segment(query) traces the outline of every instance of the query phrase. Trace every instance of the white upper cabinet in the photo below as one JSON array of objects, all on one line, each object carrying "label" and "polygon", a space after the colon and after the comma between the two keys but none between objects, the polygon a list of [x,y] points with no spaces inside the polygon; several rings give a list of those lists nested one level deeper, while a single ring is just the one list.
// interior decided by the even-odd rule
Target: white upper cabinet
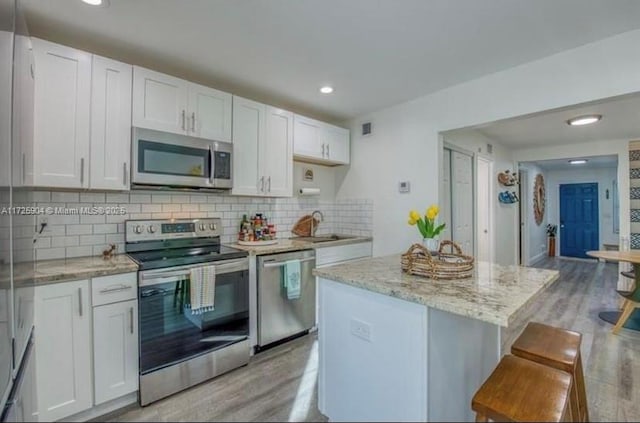
[{"label": "white upper cabinet", "polygon": [[34,38],[32,41],[35,59],[34,112],[34,185],[53,187],[78,188],[87,188],[89,181],[88,172],[90,125],[91,67],[92,54]]},{"label": "white upper cabinet", "polygon": [[92,71],[91,118],[91,133],[90,188],[97,189],[104,189],[125,190],[129,189],[129,178],[131,135],[131,102],[132,66],[109,59],[93,55]]},{"label": "white upper cabinet", "polygon": [[260,163],[262,168],[261,174],[266,176],[265,194],[269,196],[280,197],[292,197],[293,191],[293,113],[269,106],[266,107],[266,136],[262,149],[259,148],[261,159]]},{"label": "white upper cabinet", "polygon": [[336,164],[349,164],[350,160],[350,135],[349,130],[331,125],[325,124],[322,133],[322,142],[325,152],[325,158],[329,161]]},{"label": "white upper cabinet", "polygon": [[298,160],[321,164],[336,165],[349,164],[350,160],[350,134],[349,130],[312,119],[298,115],[294,115],[294,157]]},{"label": "white upper cabinet", "polygon": [[264,143],[265,133],[265,123],[266,105],[249,100],[234,95],[233,102],[233,183],[232,195],[262,195],[265,188],[265,180],[264,175],[260,174],[260,144]]},{"label": "white upper cabinet", "polygon": [[187,135],[219,141],[231,142],[232,108],[232,95],[227,93],[167,75],[139,67],[134,67],[133,94],[133,126],[174,133]]},{"label": "white upper cabinet", "polygon": [[301,158],[322,159],[324,155],[321,138],[322,136],[322,129],[323,123],[300,115],[294,115],[294,155]]},{"label": "white upper cabinet", "polygon": [[293,165],[292,154],[293,132],[293,114],[289,112],[239,97],[235,96],[233,103],[234,185],[232,193],[236,195],[253,195],[279,197],[292,197],[292,181]]},{"label": "white upper cabinet", "polygon": [[189,102],[188,111],[188,131],[190,135],[202,138],[227,142],[231,142],[232,104],[232,95],[227,93],[197,84],[190,83],[188,95]]},{"label": "white upper cabinet", "polygon": [[133,126],[180,134],[187,134],[187,110],[188,82],[171,76],[135,66],[134,70],[133,91]]}]

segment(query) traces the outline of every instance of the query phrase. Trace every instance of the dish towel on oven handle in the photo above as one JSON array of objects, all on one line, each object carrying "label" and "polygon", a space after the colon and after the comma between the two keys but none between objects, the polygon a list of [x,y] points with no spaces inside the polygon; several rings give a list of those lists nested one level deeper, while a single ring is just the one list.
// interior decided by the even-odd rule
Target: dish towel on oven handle
[{"label": "dish towel on oven handle", "polygon": [[285,262],[283,276],[283,283],[287,298],[289,300],[299,299],[301,294],[301,265],[300,260],[289,260]]},{"label": "dish towel on oven handle", "polygon": [[204,266],[202,267],[197,267],[190,270],[190,308],[192,314],[200,314],[214,310],[215,296],[215,287],[216,279],[215,266]]}]

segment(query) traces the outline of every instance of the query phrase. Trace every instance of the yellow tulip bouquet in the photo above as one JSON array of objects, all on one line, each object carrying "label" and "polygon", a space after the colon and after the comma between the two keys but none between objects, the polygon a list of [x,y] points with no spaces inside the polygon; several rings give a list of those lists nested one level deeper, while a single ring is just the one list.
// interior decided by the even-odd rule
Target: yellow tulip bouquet
[{"label": "yellow tulip bouquet", "polygon": [[436,219],[439,213],[439,207],[436,205],[431,205],[426,211],[424,216],[422,216],[415,210],[410,211],[408,221],[409,225],[417,225],[422,237],[426,239],[433,238],[439,235],[446,226],[445,222],[438,226],[436,226]]}]

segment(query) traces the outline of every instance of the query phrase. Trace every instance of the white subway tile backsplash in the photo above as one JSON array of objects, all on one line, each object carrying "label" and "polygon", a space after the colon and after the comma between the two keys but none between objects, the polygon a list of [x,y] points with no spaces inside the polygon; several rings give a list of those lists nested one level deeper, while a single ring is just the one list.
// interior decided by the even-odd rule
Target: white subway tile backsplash
[{"label": "white subway tile backsplash", "polygon": [[106,242],[105,239],[105,235],[84,235],[80,236],[80,245],[90,245],[103,244]]},{"label": "white subway tile backsplash", "polygon": [[54,202],[62,203],[73,202],[79,202],[79,193],[67,192],[52,192],[51,195],[51,201]]},{"label": "white subway tile backsplash", "polygon": [[77,224],[75,225],[66,225],[66,235],[82,235],[91,234],[93,229],[92,225],[88,224],[82,224],[84,225]]},{"label": "white subway tile backsplash", "polygon": [[125,193],[119,193],[115,194],[107,194],[106,197],[106,202],[113,203],[128,203],[130,199],[129,198],[129,194]]},{"label": "white subway tile backsplash", "polygon": [[[222,242],[232,242],[236,239],[238,226],[243,215],[262,213],[274,224],[281,238],[292,236],[291,229],[301,216],[319,209],[325,217],[317,229],[317,234],[339,233],[368,236],[372,235],[373,211],[373,201],[365,199],[322,201],[316,198],[282,198],[238,197],[225,194],[166,194],[150,192],[122,193],[107,194],[39,191],[33,194],[40,206],[67,208],[99,206],[106,207],[123,207],[127,213],[123,215],[50,215],[48,225],[36,245],[37,259],[85,256],[89,254],[99,255],[110,244],[116,244],[119,252],[124,252],[124,220],[131,219],[202,218],[207,217],[221,218],[223,227]],[[29,223],[29,230],[26,237],[31,243],[33,223]]]}]

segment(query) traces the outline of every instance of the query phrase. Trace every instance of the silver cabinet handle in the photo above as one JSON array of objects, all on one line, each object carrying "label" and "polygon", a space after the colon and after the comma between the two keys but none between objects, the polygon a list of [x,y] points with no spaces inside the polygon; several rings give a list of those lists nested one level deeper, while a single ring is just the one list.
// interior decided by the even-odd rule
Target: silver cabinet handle
[{"label": "silver cabinet handle", "polygon": [[327,154],[327,158],[330,158],[330,146],[328,143],[326,148]]},{"label": "silver cabinet handle", "polygon": [[325,145],[323,142],[322,147],[322,156],[324,159],[325,155]]},{"label": "silver cabinet handle", "polygon": [[195,112],[192,112],[192,132],[196,133],[194,132],[196,131],[195,124]]},{"label": "silver cabinet handle", "polygon": [[121,284],[119,285],[115,285],[111,287],[106,288],[99,291],[101,294],[105,294],[110,293],[122,291],[132,289],[132,286],[124,285],[125,284]]},{"label": "silver cabinet handle", "polygon": [[181,116],[182,118],[182,130],[186,130],[186,122],[185,124],[186,116],[186,112],[183,108]]},{"label": "silver cabinet handle", "polygon": [[[263,265],[264,268],[282,267],[287,263],[283,261],[273,261],[271,262],[265,262]],[[315,259],[315,257],[308,257],[310,258],[299,259],[300,263],[308,262],[316,260]]]},{"label": "silver cabinet handle", "polygon": [[261,187],[260,191],[263,192],[264,192],[265,188],[265,179],[263,175],[260,179],[261,183]]},{"label": "silver cabinet handle", "polygon": [[127,184],[127,164],[125,161],[123,164],[123,185],[126,186]]},{"label": "silver cabinet handle", "polygon": [[130,333],[133,334],[134,332],[134,311],[133,307],[130,307],[129,311],[130,319]]},{"label": "silver cabinet handle", "polygon": [[84,167],[85,159],[83,158],[81,158],[81,163],[80,170],[81,174],[80,177],[81,187],[84,183]]},{"label": "silver cabinet handle", "polygon": [[271,192],[271,178],[269,175],[268,180],[268,192]]},{"label": "silver cabinet handle", "polygon": [[78,292],[79,308],[79,316],[81,317],[83,316],[83,312],[82,293],[82,288],[78,288]]},{"label": "silver cabinet handle", "polygon": [[25,183],[26,179],[26,155],[24,152],[22,155],[22,182]]}]

